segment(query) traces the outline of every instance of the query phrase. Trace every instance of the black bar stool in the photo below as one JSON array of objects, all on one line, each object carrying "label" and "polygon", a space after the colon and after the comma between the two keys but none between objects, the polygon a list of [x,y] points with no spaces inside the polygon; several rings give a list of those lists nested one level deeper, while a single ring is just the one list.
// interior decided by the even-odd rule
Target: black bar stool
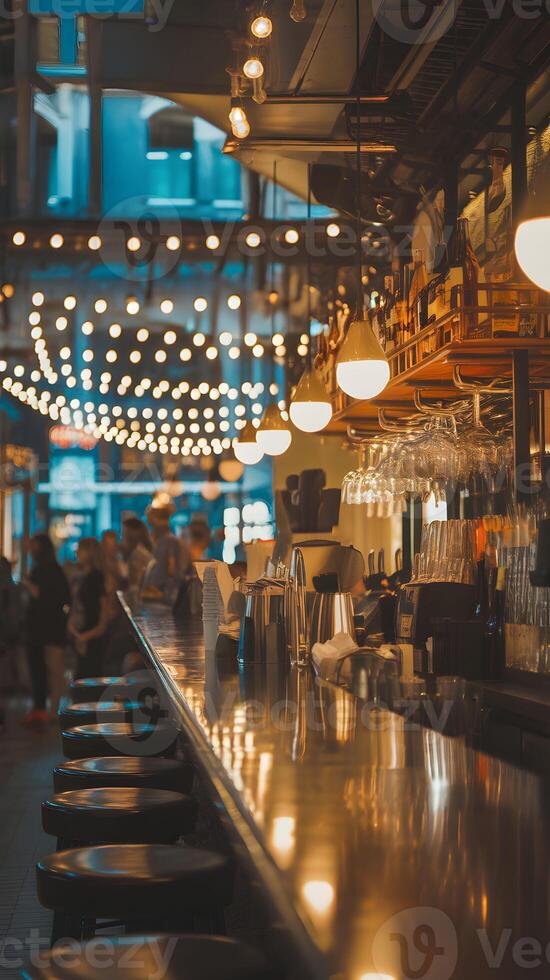
[{"label": "black bar stool", "polygon": [[182,934],[111,937],[101,937],[101,946],[97,949],[98,940],[83,943],[81,949],[75,954],[74,944],[65,947],[61,944],[48,953],[40,953],[40,965],[29,965],[20,975],[26,980],[120,980],[121,976],[134,980],[146,980],[153,976],[158,977],[161,963],[163,980],[276,980],[263,956],[252,947],[228,938],[187,935]]},{"label": "black bar stool", "polygon": [[125,722],[154,723],[162,717],[166,717],[167,713],[157,704],[146,705],[139,701],[125,700],[113,701],[102,700],[90,702],[78,702],[74,704],[67,704],[58,711],[58,718],[61,731],[67,730],[76,726],[106,722]]},{"label": "black bar stool", "polygon": [[111,723],[80,725],[62,732],[62,746],[64,757],[71,759],[77,759],[102,755],[169,756],[173,755],[176,747],[177,733],[174,726],[166,722],[160,722],[156,725],[148,724],[133,724],[126,722]]},{"label": "black bar stool", "polygon": [[194,769],[191,763],[167,758],[131,756],[107,756],[68,760],[53,768],[53,783],[55,792],[60,793],[72,790],[99,787],[122,786],[163,789],[188,794],[192,788],[194,776]]},{"label": "black bar stool", "polygon": [[182,845],[144,844],[120,844],[77,848],[53,853],[37,863],[37,886],[39,902],[45,907],[54,910],[52,944],[62,937],[76,939],[87,938],[95,932],[97,919],[113,919],[132,927],[133,931],[144,928],[159,931],[179,930],[193,925],[194,917],[207,915],[212,933],[223,933],[225,929],[223,909],[232,900],[233,874],[229,860],[220,854]]},{"label": "black bar stool", "polygon": [[97,842],[106,843],[170,843],[194,831],[197,817],[197,805],[195,800],[188,796],[168,790],[128,787],[106,787],[70,791],[57,794],[42,803],[42,827],[46,833],[57,838],[58,849],[83,843]]},{"label": "black bar stool", "polygon": [[107,692],[112,699],[124,698],[129,700],[159,694],[159,686],[154,675],[151,671],[144,670],[134,672],[128,675],[91,677],[74,680],[70,683],[69,688],[71,699],[74,703],[81,702],[88,702],[100,700]]}]

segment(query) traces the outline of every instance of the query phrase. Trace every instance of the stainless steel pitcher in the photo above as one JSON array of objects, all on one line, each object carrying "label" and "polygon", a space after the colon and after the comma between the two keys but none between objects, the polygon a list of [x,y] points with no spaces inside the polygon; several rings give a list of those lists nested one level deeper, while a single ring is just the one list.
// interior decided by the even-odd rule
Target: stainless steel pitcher
[{"label": "stainless steel pitcher", "polygon": [[312,646],[317,642],[324,643],[331,639],[338,633],[347,633],[354,639],[356,638],[354,622],[354,611],[352,598],[350,592],[339,592],[337,593],[316,593],[313,598],[309,624],[309,638]]}]

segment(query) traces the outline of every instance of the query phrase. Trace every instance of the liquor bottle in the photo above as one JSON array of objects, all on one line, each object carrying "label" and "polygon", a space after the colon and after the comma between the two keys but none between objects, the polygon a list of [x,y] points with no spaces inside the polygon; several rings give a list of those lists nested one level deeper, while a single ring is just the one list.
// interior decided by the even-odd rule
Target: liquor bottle
[{"label": "liquor bottle", "polygon": [[470,308],[464,316],[464,323],[468,334],[478,326],[478,314],[471,309],[478,307],[478,283],[480,276],[480,268],[470,240],[468,218],[459,218],[450,239],[448,248],[449,258],[449,284],[451,292],[451,306],[455,306],[458,302],[455,296],[458,286],[462,287],[462,295],[463,305]]},{"label": "liquor bottle", "polygon": [[[413,332],[419,331],[424,324],[421,324],[421,295],[428,282],[422,250],[416,249],[414,253],[414,268],[409,295],[409,323],[412,323]],[[426,301],[425,318],[427,323],[427,303]]]}]

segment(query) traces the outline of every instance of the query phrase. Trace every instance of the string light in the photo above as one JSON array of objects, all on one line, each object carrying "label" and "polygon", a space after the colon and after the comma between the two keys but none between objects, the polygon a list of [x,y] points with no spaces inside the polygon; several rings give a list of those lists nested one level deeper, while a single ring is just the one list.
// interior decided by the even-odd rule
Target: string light
[{"label": "string light", "polygon": [[246,236],[245,241],[247,246],[251,248],[257,248],[261,243],[261,238],[259,234],[254,231],[250,231]]},{"label": "string light", "polygon": [[107,301],[103,298],[99,298],[95,301],[94,306],[95,312],[100,313],[104,313],[107,309]]},{"label": "string light", "polygon": [[264,67],[261,61],[258,57],[254,56],[245,61],[243,68],[243,74],[250,80],[256,79],[262,77],[264,73]]},{"label": "string light", "polygon": [[165,314],[169,314],[173,312],[174,304],[172,300],[168,299],[161,300],[160,306],[161,312]]},{"label": "string light", "polygon": [[92,235],[88,240],[88,248],[93,251],[100,250],[102,243],[102,239],[97,235]]},{"label": "string light", "polygon": [[332,238],[336,238],[340,233],[340,227],[337,223],[331,222],[326,227],[326,233],[328,237]]},{"label": "string light", "polygon": [[135,252],[139,250],[141,246],[141,241],[139,237],[135,236],[131,236],[126,242],[126,246],[127,250],[131,252]]},{"label": "string light", "polygon": [[181,241],[179,237],[175,235],[172,235],[167,237],[166,244],[166,248],[171,251],[177,251],[181,245]]},{"label": "string light", "polygon": [[212,234],[207,236],[205,244],[209,250],[215,250],[219,248],[221,243],[219,238],[216,234]]},{"label": "string light", "polygon": [[195,311],[199,312],[203,312],[208,308],[208,303],[205,297],[200,296],[195,299],[193,304]]},{"label": "string light", "polygon": [[58,249],[62,247],[64,243],[64,237],[59,233],[55,233],[50,236],[49,242],[50,246],[55,249]]},{"label": "string light", "polygon": [[230,309],[235,310],[239,309],[241,305],[241,297],[236,294],[231,294],[227,300],[227,304]]},{"label": "string light", "polygon": [[273,27],[271,19],[266,15],[261,15],[255,16],[250,26],[251,33],[256,37],[263,40],[267,38],[271,35]]},{"label": "string light", "polygon": [[12,237],[12,242],[15,246],[19,247],[25,244],[26,238],[26,234],[22,231],[16,231]]},{"label": "string light", "polygon": [[43,293],[37,290],[32,297],[32,301],[33,305],[38,307],[43,305],[45,297]]},{"label": "string light", "polygon": [[288,228],[285,232],[284,239],[287,244],[296,244],[299,240],[299,235],[298,231],[294,228]]}]

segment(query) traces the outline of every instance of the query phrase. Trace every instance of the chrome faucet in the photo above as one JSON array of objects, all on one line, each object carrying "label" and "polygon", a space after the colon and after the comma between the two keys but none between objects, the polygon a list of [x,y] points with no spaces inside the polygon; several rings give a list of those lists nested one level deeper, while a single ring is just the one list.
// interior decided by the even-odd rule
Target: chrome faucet
[{"label": "chrome faucet", "polygon": [[287,579],[285,589],[285,623],[287,635],[287,647],[291,664],[297,666],[306,666],[309,662],[309,637],[306,592],[306,577],[304,556],[301,548],[294,548],[292,553],[290,573]]}]

